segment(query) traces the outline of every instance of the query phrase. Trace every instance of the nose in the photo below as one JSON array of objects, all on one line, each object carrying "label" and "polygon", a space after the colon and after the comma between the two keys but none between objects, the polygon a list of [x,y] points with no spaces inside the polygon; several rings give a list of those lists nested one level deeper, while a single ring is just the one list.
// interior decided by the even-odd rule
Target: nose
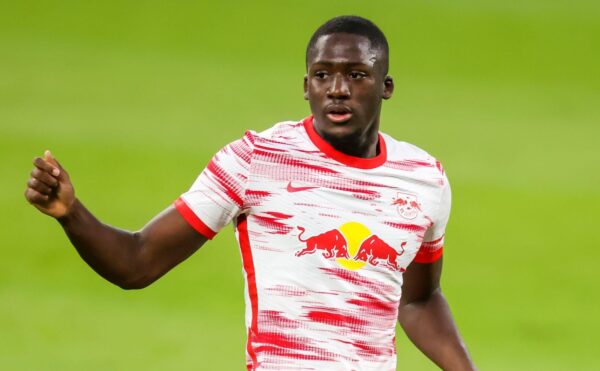
[{"label": "nose", "polygon": [[350,91],[348,82],[346,78],[341,74],[335,74],[333,77],[332,83],[328,89],[327,93],[330,98],[336,98],[341,99],[346,98],[346,99],[350,97]]}]

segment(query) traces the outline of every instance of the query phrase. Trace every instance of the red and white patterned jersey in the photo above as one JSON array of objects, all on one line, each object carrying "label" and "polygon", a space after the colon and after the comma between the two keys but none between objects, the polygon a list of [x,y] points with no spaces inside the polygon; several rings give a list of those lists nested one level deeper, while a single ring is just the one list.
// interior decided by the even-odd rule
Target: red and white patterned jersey
[{"label": "red and white patterned jersey", "polygon": [[441,256],[444,233],[450,210],[450,187],[440,163],[422,150],[408,143],[397,141],[383,133],[379,133],[379,155],[368,159],[349,156],[336,150],[314,131],[312,116],[300,122],[282,122],[261,133],[248,131],[244,137],[226,146],[214,156],[189,190],[175,202],[176,208],[197,231],[210,238],[233,220],[241,252],[245,276],[246,322],[248,333],[246,354],[248,370],[392,370],[396,369],[395,328],[402,283],[402,273],[413,260],[424,263],[433,262]]}]

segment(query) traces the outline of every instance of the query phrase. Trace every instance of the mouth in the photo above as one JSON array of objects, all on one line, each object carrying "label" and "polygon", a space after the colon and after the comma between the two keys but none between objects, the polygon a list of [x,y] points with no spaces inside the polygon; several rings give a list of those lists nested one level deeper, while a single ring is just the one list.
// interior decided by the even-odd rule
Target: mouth
[{"label": "mouth", "polygon": [[336,123],[342,123],[350,120],[352,116],[352,110],[348,107],[344,105],[329,105],[326,110],[326,116],[331,122]]}]

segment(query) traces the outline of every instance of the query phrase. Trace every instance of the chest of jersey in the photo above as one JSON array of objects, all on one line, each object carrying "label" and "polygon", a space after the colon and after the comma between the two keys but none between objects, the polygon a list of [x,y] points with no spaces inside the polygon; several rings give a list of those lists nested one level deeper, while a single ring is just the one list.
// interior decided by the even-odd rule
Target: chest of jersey
[{"label": "chest of jersey", "polygon": [[420,246],[426,231],[432,225],[428,210],[436,204],[426,182],[422,182],[415,174],[384,168],[366,170],[347,167],[326,159],[318,154],[302,153],[259,153],[253,163],[246,191],[248,221],[255,238],[255,246],[283,254],[299,263],[314,263],[319,266],[328,265],[349,270],[359,270],[366,268],[391,274],[401,274],[414,257]]}]

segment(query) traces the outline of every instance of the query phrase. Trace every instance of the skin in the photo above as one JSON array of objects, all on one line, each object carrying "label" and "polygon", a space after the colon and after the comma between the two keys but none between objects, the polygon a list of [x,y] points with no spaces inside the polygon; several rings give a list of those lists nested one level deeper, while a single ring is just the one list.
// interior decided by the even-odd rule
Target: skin
[{"label": "skin", "polygon": [[[25,193],[26,200],[43,213],[57,219],[82,258],[90,267],[107,280],[125,289],[138,289],[148,286],[195,252],[206,242],[206,238],[194,230],[171,205],[136,232],[125,231],[102,223],[89,212],[77,198],[68,174],[48,150],[43,157],[36,157],[33,162],[34,166]],[[372,48],[369,40],[361,36],[343,33],[322,36],[307,56],[307,73],[304,79],[304,97],[309,101],[317,133],[336,149],[349,155],[366,158],[378,155],[378,133],[382,100],[391,98],[394,87],[393,81],[385,69],[388,56],[380,50]],[[398,319],[406,334],[422,352],[444,370],[475,370],[455,325],[448,305],[440,289],[442,259],[430,264],[412,263],[404,274],[403,295],[399,306]],[[332,105],[352,114],[349,120],[340,123],[330,120],[328,113]]]},{"label": "skin", "polygon": [[206,242],[206,238],[193,229],[173,206],[167,208],[144,226],[141,230],[134,232],[125,231],[102,223],[90,213],[75,196],[74,188],[67,172],[53,157],[48,150],[43,157],[36,157],[33,162],[34,166],[25,193],[26,199],[41,212],[57,219],[83,260],[100,275],[112,283],[124,289],[138,289],[146,287],[191,255]]},{"label": "skin", "polygon": [[409,338],[423,353],[443,370],[476,370],[465,345],[454,322],[449,306],[441,290],[440,283],[443,258],[439,258],[436,262],[429,264],[411,263],[404,274],[404,280],[398,314],[399,323]]},{"label": "skin", "polygon": [[[388,56],[381,50],[373,49],[367,37],[344,33],[321,36],[307,56],[307,73],[304,78],[304,96],[309,102],[314,118],[314,128],[328,143],[341,152],[359,157],[367,158],[377,156],[378,134],[382,101],[391,98],[394,90],[393,80],[385,70]],[[475,369],[455,324],[447,302],[441,291],[440,282],[443,258],[431,264],[411,263],[404,274],[403,293],[399,307],[398,319],[404,331],[411,340],[423,353],[444,370],[471,370]],[[351,119],[342,123],[332,122],[327,116],[327,108],[333,105],[345,105],[353,112]]]},{"label": "skin", "polygon": [[[314,127],[318,134],[339,151],[353,156],[369,158],[377,155],[379,124],[382,100],[391,98],[394,88],[393,79],[385,74],[384,59],[388,57],[381,50],[373,49],[367,37],[344,33],[321,36],[307,55],[307,73],[304,78],[304,98],[308,100],[314,117]],[[334,123],[327,116],[327,109],[332,106],[342,106],[351,111],[352,116],[348,122]]]}]

